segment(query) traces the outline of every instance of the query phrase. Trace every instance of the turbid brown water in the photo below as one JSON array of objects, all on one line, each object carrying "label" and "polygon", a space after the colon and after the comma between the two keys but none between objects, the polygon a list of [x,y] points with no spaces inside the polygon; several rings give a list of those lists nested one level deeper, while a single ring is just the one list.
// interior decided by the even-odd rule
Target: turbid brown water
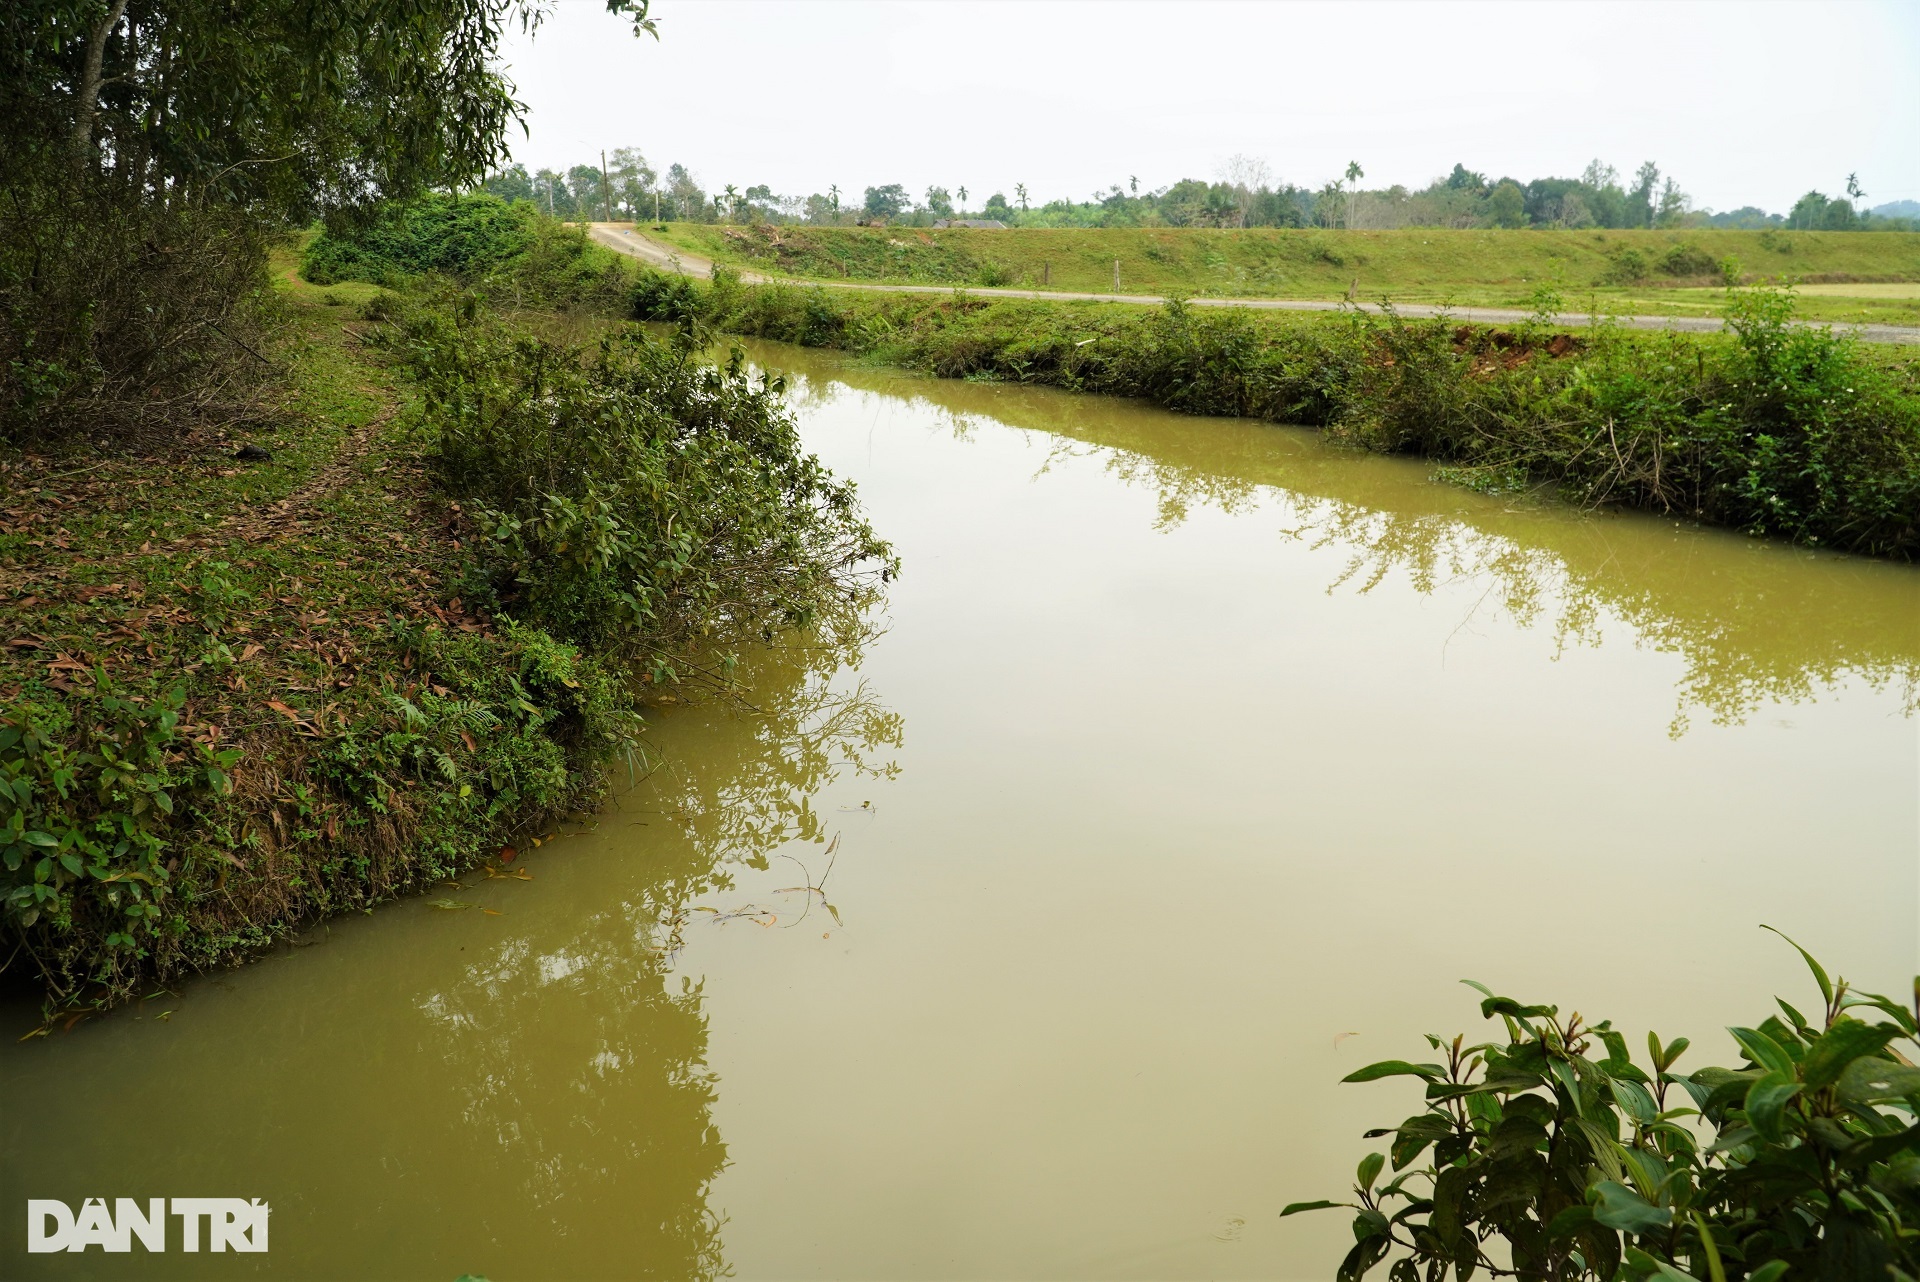
[{"label": "turbid brown water", "polygon": [[[1351,1237],[1340,1218],[1276,1218],[1287,1201],[1341,1195],[1368,1143],[1359,1134],[1416,1110],[1405,1083],[1336,1084],[1363,1062],[1425,1054],[1420,1033],[1481,1030],[1467,976],[1520,996],[1695,1040],[1697,1065],[1732,1058],[1723,1027],[1811,989],[1775,924],[1864,986],[1900,992],[1914,971],[1920,903],[1919,572],[1635,516],[1597,515],[1434,484],[1422,463],[1337,452],[1308,433],[1026,389],[926,381],[767,347],[756,358],[790,372],[806,437],[861,493],[907,565],[860,660],[795,646],[747,658],[743,698],[667,709],[653,728],[654,773],[583,831],[524,856],[531,880],[481,878],[314,932],[299,947],[0,1054],[5,1277],[608,1278],[735,1274],[744,1278],[1327,1278]],[[266,1255],[22,1255],[25,1198],[261,1196],[274,1207]]]}]

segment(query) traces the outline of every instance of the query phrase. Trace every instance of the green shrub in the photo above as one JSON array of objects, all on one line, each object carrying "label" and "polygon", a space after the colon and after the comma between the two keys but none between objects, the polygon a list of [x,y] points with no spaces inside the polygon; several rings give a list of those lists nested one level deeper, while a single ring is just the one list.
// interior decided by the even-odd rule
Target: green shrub
[{"label": "green shrub", "polygon": [[[1647,1068],[1634,1064],[1624,1037],[1605,1020],[1596,1024],[1481,990],[1483,1019],[1500,1018],[1505,1037],[1475,1045],[1426,1037],[1445,1062],[1383,1061],[1346,1077],[1352,1083],[1407,1075],[1425,1083],[1425,1107],[1397,1126],[1369,1131],[1368,1137],[1393,1136],[1388,1154],[1371,1153],[1359,1165],[1354,1202],[1294,1203],[1282,1215],[1343,1205],[1354,1210],[1355,1244],[1335,1273],[1341,1280],[1357,1280],[1398,1251],[1389,1273],[1396,1282],[1505,1275],[1532,1280],[1771,1282],[1783,1276],[1840,1280],[1910,1278],[1920,1272],[1920,1074],[1891,1044],[1916,1041],[1915,1015],[1899,1003],[1836,983],[1803,951],[1823,999],[1811,1021],[1786,1001],[1755,1026],[1731,1028],[1743,1058],[1739,1067],[1674,1071],[1689,1042],[1648,1036]],[[1712,1143],[1702,1145],[1699,1124],[1712,1128]],[[1395,1176],[1375,1187],[1389,1163]]]},{"label": "green shrub", "polygon": [[38,446],[114,436],[149,438],[211,422],[238,423],[260,416],[255,394],[272,371],[261,353],[273,311],[266,271],[267,235],[252,215],[189,200],[150,204],[138,193],[105,181],[76,190],[62,181],[46,185],[23,173],[11,174],[6,200],[0,203],[0,443]]},{"label": "green shrub", "polygon": [[1631,284],[1644,281],[1649,274],[1649,268],[1645,257],[1636,248],[1622,247],[1611,256],[1611,265],[1602,276],[1601,283]]},{"label": "green shrub", "polygon": [[177,864],[165,861],[169,837],[232,791],[228,772],[240,754],[184,738],[179,718],[186,694],[178,686],[141,696],[122,691],[99,669],[90,686],[77,686],[57,705],[14,701],[0,720],[0,879],[7,933],[24,932],[44,921],[43,935],[91,934],[110,953],[135,950],[161,914]]},{"label": "green shrub", "polygon": [[506,610],[596,652],[648,655],[659,661],[698,638],[742,633],[761,635],[814,621],[821,610],[842,610],[861,575],[891,571],[891,554],[859,517],[852,487],[837,480],[801,446],[778,379],[752,378],[739,352],[719,368],[703,362],[689,336],[668,344],[633,326],[611,334],[590,350],[511,331],[489,318],[472,295],[449,295],[409,310],[384,336],[408,355],[418,375],[441,477],[481,526],[495,596]]},{"label": "green shrub", "polygon": [[[14,700],[0,717],[0,926],[23,949],[54,1002],[115,1001],[140,981],[233,961],[301,922],[361,907],[455,874],[492,853],[510,834],[593,802],[608,763],[636,741],[635,700],[623,671],[507,618],[493,636],[393,624],[386,679],[305,749],[284,738],[270,754],[256,738],[248,757],[182,716],[192,700],[183,683],[119,685],[99,668],[56,701]],[[235,790],[235,771],[245,767],[249,786]]]},{"label": "green shrub", "polygon": [[1714,404],[1702,414],[1702,426],[1716,438],[1716,472],[1725,479],[1715,488],[1714,507],[1719,519],[1753,532],[1778,532],[1800,541],[1877,551],[1912,549],[1920,522],[1920,405],[1910,368],[1904,377],[1866,359],[1857,341],[1823,327],[1793,326],[1791,294],[1754,289],[1732,293],[1727,321],[1739,341],[1735,356],[1715,379]]},{"label": "green shrub", "polygon": [[1015,274],[1012,268],[1006,264],[997,260],[986,260],[981,262],[974,276],[974,283],[984,287],[994,288],[1008,286],[1014,282]]},{"label": "green shrub", "polygon": [[537,216],[531,205],[506,203],[491,195],[429,195],[410,202],[384,206],[362,225],[322,231],[304,250],[300,275],[318,286],[353,280],[393,286],[411,277],[438,273],[468,280],[491,272],[526,253],[535,244]]},{"label": "green shrub", "polygon": [[1664,274],[1674,277],[1697,277],[1717,275],[1719,271],[1719,263],[1711,254],[1696,245],[1686,244],[1675,244],[1659,259],[1659,268]]}]

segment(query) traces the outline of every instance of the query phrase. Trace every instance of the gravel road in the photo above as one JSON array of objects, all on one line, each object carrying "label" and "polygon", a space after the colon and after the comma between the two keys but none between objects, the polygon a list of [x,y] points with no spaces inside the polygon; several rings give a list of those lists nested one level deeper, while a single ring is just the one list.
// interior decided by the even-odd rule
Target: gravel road
[{"label": "gravel road", "polygon": [[[658,242],[624,224],[591,223],[590,236],[597,242],[664,270],[701,278],[710,277],[712,261]],[[1150,305],[1165,303],[1165,297],[1146,294],[1121,294],[977,287],[967,286],[966,293],[976,296],[1050,300],[1074,300]],[[1188,305],[1288,311],[1336,311],[1353,306],[1366,311],[1381,311],[1379,304],[1336,301],[1258,298],[1191,298]],[[1446,316],[1467,322],[1510,323],[1526,320],[1530,313],[1509,309],[1396,303],[1395,310],[1405,317]],[[806,285],[823,284],[835,289],[904,293],[950,294],[953,286],[804,281],[741,270],[741,280],[748,284],[783,282]],[[1706,317],[1617,316],[1609,318],[1632,329],[1716,332],[1724,328],[1722,319]],[[1873,324],[1832,327],[1851,330],[1866,341],[1897,344],[1920,344],[1920,328]],[[1587,313],[1560,313],[1559,320],[1566,325],[1585,325],[1596,319]]]}]

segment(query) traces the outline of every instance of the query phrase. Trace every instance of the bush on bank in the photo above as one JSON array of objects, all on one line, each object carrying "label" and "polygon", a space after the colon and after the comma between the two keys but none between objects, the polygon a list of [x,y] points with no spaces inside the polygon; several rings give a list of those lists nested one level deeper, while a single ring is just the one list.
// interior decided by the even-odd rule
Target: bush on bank
[{"label": "bush on bank", "polygon": [[240,959],[305,923],[435,884],[598,799],[612,762],[635,745],[642,682],[710,661],[738,639],[850,621],[891,554],[860,518],[852,493],[802,450],[775,384],[749,378],[739,361],[716,371],[635,327],[588,348],[535,335],[541,319],[507,320],[481,295],[423,288],[382,300],[364,344],[324,313],[295,351],[290,410],[273,429],[271,463],[235,467],[231,441],[152,458],[118,458],[77,473],[37,456],[6,463],[11,505],[0,517],[0,615],[23,642],[0,653],[0,956],[34,973],[53,1005],[111,1004],[153,981]]},{"label": "bush on bank", "polygon": [[406,355],[421,388],[439,474],[448,491],[469,504],[486,570],[485,597],[596,653],[664,661],[704,637],[759,636],[815,623],[860,597],[860,586],[893,569],[892,553],[859,515],[852,486],[836,480],[801,444],[778,378],[751,376],[737,351],[721,365],[708,364],[685,334],[670,342],[628,325],[587,346],[542,338],[500,322],[474,294],[453,293],[421,303],[375,309],[387,318],[377,340]]},{"label": "bush on bank", "polygon": [[436,280],[471,285],[485,281],[492,305],[509,310],[529,308],[624,315],[631,286],[631,270],[623,260],[590,242],[583,229],[549,220],[524,201],[510,204],[488,194],[471,195],[432,195],[388,206],[366,223],[318,232],[302,252],[299,274],[313,284],[361,281],[399,290]]},{"label": "bush on bank", "polygon": [[805,345],[842,348],[945,377],[993,378],[1144,398],[1185,413],[1246,416],[1310,425],[1366,448],[1433,457],[1455,478],[1496,489],[1547,483],[1581,504],[1613,504],[1685,516],[1814,545],[1905,558],[1920,548],[1920,370],[1886,360],[1846,335],[1792,323],[1791,295],[1766,290],[1730,291],[1728,335],[1641,334],[1603,323],[1570,335],[1538,322],[1510,332],[1385,314],[1279,318],[1171,303],[1160,309],[926,295],[850,295],[778,285],[744,286],[723,270],[709,286],[647,273],[632,288],[633,313],[646,320],[702,319],[722,329]]}]

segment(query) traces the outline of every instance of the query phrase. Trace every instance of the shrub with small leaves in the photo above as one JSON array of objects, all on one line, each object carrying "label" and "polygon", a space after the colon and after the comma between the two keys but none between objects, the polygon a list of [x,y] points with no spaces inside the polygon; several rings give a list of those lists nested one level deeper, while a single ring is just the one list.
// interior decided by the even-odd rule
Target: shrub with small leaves
[{"label": "shrub with small leaves", "polygon": [[90,686],[78,686],[60,705],[46,706],[24,701],[11,705],[0,723],[0,843],[6,924],[28,940],[39,939],[58,948],[66,937],[104,937],[106,949],[97,967],[113,970],[116,952],[141,953],[160,917],[174,871],[168,858],[170,834],[194,822],[193,811],[215,805],[232,790],[229,774],[240,754],[183,738],[179,726],[184,693],[177,685],[142,698],[119,690],[103,670],[95,669]]}]

